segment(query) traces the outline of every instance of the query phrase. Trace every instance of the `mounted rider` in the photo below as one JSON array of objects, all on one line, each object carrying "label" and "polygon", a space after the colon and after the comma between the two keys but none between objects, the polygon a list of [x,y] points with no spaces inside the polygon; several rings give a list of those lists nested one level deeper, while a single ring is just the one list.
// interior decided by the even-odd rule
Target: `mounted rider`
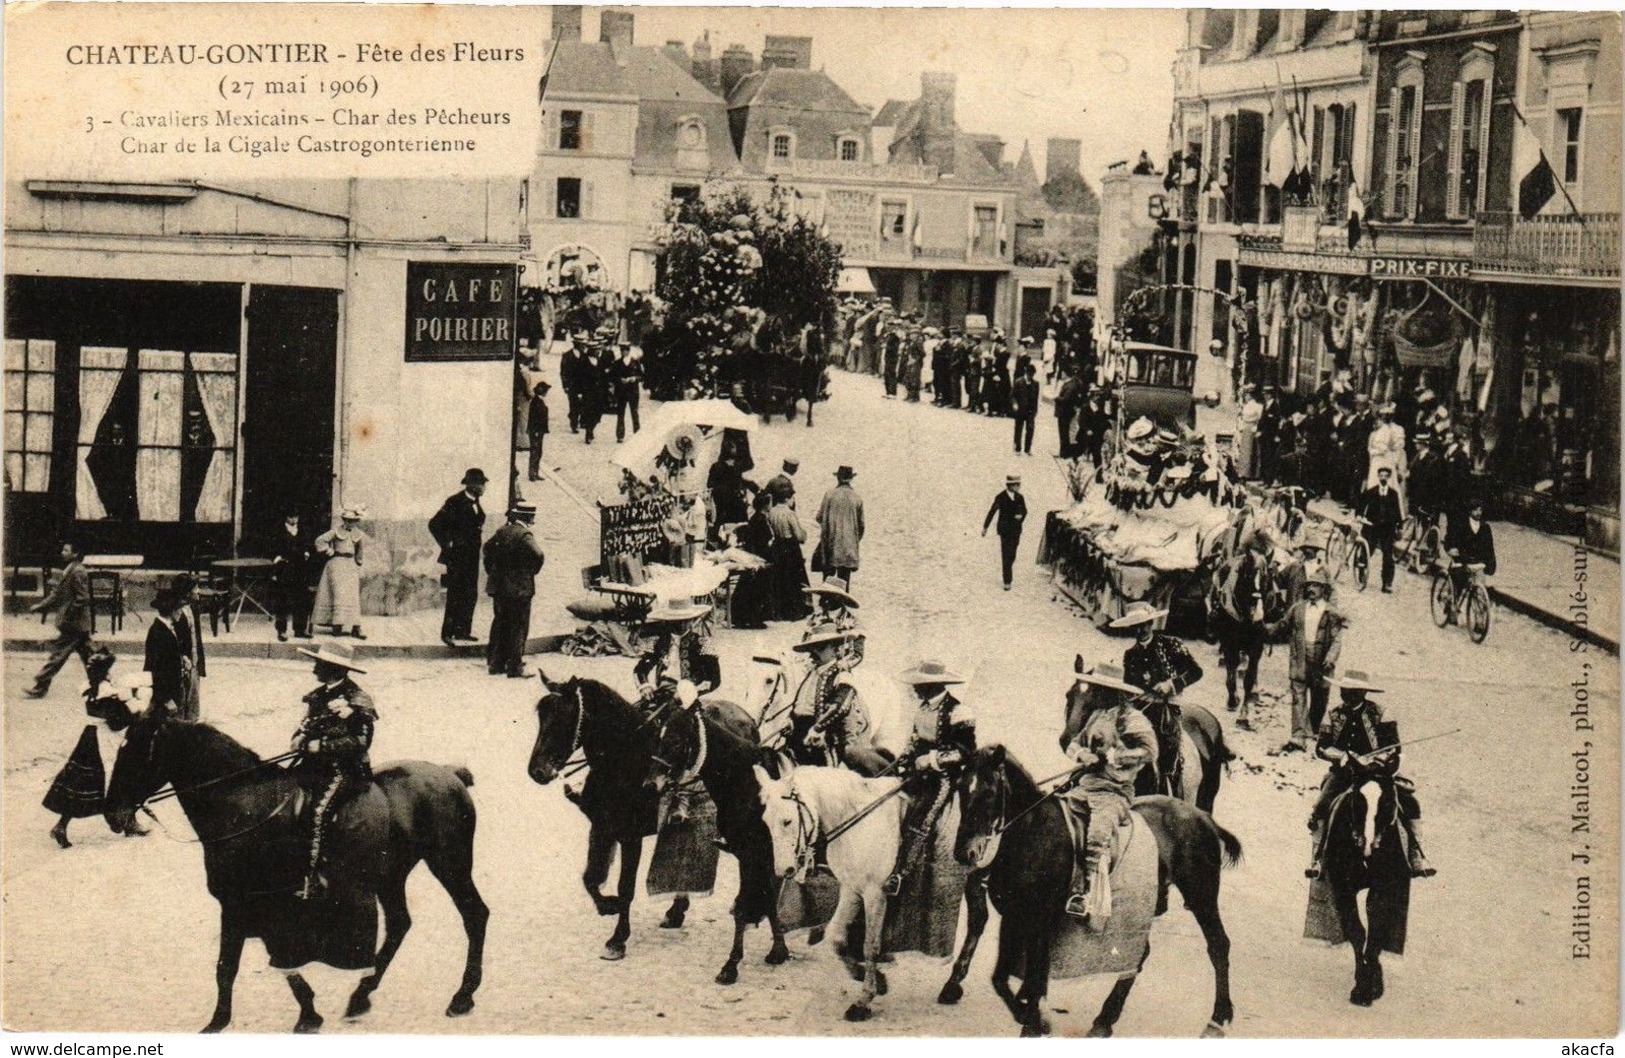
[{"label": "mounted rider", "polygon": [[[708,605],[668,601],[657,606],[644,617],[641,627],[643,633],[652,637],[651,645],[634,667],[634,676],[640,691],[639,708],[649,717],[661,714],[668,708],[693,708],[701,695],[715,690],[721,683],[720,661],[704,649],[704,634],[700,624],[713,608]],[[684,823],[691,817],[695,787],[692,782],[678,782],[669,786],[660,808],[661,822]]]},{"label": "mounted rider", "polygon": [[790,723],[784,747],[796,763],[820,766],[845,765],[865,776],[875,776],[886,770],[889,762],[872,744],[871,722],[858,690],[847,676],[862,660],[861,650],[851,650],[852,641],[863,639],[863,632],[855,627],[841,628],[828,624],[822,629],[811,629],[792,650],[810,657],[811,669],[799,683],[790,707]]},{"label": "mounted rider", "polygon": [[1124,653],[1123,666],[1126,682],[1148,689],[1138,704],[1152,724],[1157,736],[1159,750],[1153,782],[1140,781],[1141,792],[1155,793],[1173,788],[1179,763],[1182,711],[1176,699],[1182,691],[1202,678],[1203,670],[1178,638],[1156,631],[1155,622],[1166,616],[1168,611],[1156,609],[1143,600],[1129,605],[1124,615],[1109,623],[1112,628],[1135,628],[1139,639]]},{"label": "mounted rider", "polygon": [[955,786],[953,781],[962,765],[976,750],[975,718],[969,707],[950,694],[949,687],[963,684],[967,681],[936,660],[925,660],[900,675],[899,680],[912,688],[918,702],[907,743],[898,761],[910,805],[904,821],[903,841],[897,864],[882,888],[889,897],[899,894],[904,877],[915,869]]},{"label": "mounted rider", "polygon": [[846,579],[839,577],[831,577],[819,584],[803,589],[804,593],[810,596],[814,609],[806,622],[809,629],[820,629],[827,625],[851,627],[856,624],[856,611],[860,606],[858,600],[848,592]]},{"label": "mounted rider", "polygon": [[1093,931],[1101,931],[1112,910],[1109,879],[1111,853],[1117,829],[1128,821],[1137,773],[1158,757],[1158,740],[1150,721],[1132,704],[1132,698],[1143,695],[1144,689],[1124,681],[1122,669],[1104,664],[1078,674],[1077,680],[1090,686],[1077,734],[1061,748],[1083,769],[1059,791],[1068,808],[1084,821],[1084,837],[1078,851],[1071,892],[1065,908],[1067,913],[1085,919]]},{"label": "mounted rider", "polygon": [[305,883],[299,895],[303,899],[319,898],[326,886],[319,872],[325,831],[337,817],[342,801],[365,789],[372,777],[368,755],[378,715],[371,697],[351,679],[351,674],[365,674],[366,670],[355,664],[351,646],[329,643],[316,650],[300,648],[298,652],[314,660],[313,674],[321,684],[302,698],[307,712],[292,740],[292,749],[298,754],[293,767],[310,790],[318,792],[310,818],[312,839]]},{"label": "mounted rider", "polygon": [[1327,816],[1336,797],[1369,778],[1384,778],[1392,783],[1398,802],[1400,820],[1407,834],[1407,860],[1412,877],[1430,877],[1437,873],[1424,856],[1419,839],[1420,808],[1412,781],[1398,773],[1401,742],[1397,722],[1385,720],[1382,708],[1367,696],[1384,690],[1370,681],[1366,673],[1350,669],[1328,678],[1327,685],[1340,689],[1340,702],[1328,713],[1319,734],[1315,755],[1332,763],[1308,821],[1312,835],[1312,863],[1305,873],[1310,879],[1321,878]]}]

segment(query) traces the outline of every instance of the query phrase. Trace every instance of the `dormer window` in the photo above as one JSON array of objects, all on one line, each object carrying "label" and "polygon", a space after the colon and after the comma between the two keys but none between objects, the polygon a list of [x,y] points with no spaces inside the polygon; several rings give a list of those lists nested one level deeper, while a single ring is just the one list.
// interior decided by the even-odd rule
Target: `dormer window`
[{"label": "dormer window", "polygon": [[708,136],[705,124],[699,117],[690,115],[679,119],[676,130],[677,162],[678,167],[684,169],[707,169],[709,165]]},{"label": "dormer window", "polygon": [[861,160],[861,142],[858,137],[851,135],[843,135],[837,138],[836,153],[839,160],[846,162],[856,162]]},{"label": "dormer window", "polygon": [[789,160],[793,154],[793,137],[787,133],[774,133],[771,138],[771,156],[776,160]]}]

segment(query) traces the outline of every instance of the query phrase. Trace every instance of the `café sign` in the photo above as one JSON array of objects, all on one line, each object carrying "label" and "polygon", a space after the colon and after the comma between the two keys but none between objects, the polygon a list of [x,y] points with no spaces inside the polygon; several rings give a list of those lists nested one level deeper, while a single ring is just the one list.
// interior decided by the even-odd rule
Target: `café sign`
[{"label": "caf\u00e9 sign", "polygon": [[1458,259],[1375,257],[1370,259],[1370,275],[1374,278],[1399,279],[1471,279],[1471,261]]},{"label": "caf\u00e9 sign", "polygon": [[429,262],[409,262],[407,266],[405,361],[412,362],[475,361],[511,361],[516,350],[517,271],[515,265]]}]

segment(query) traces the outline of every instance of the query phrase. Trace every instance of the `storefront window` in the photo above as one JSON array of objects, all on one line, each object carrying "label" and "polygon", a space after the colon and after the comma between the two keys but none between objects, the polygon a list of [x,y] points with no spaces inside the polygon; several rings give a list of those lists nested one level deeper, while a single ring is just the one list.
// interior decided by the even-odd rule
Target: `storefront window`
[{"label": "storefront window", "polygon": [[55,363],[56,345],[54,341],[8,339],[5,344],[6,413],[5,418],[5,472],[12,488],[20,492],[43,493],[49,490],[55,407]]}]

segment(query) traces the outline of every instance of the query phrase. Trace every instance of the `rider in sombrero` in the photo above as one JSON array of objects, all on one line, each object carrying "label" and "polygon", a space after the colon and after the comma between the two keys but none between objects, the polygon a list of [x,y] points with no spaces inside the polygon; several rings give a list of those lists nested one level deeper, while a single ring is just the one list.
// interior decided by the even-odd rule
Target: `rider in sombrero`
[{"label": "rider in sombrero", "polygon": [[792,650],[810,658],[811,672],[798,684],[790,710],[790,725],[786,734],[785,749],[796,763],[823,766],[845,765],[867,776],[876,776],[886,769],[890,761],[872,746],[870,721],[857,689],[845,675],[862,660],[862,653],[853,647],[854,641],[861,641],[865,633],[855,627],[838,628],[830,623],[819,629],[810,629]]},{"label": "rider in sombrero", "polygon": [[1156,776],[1158,784],[1170,782],[1178,763],[1182,711],[1177,701],[1178,694],[1202,677],[1202,669],[1178,638],[1156,631],[1155,622],[1167,615],[1167,611],[1156,609],[1147,601],[1132,602],[1123,615],[1109,623],[1112,628],[1136,628],[1137,640],[1124,654],[1123,666],[1126,682],[1147,689],[1141,707],[1156,730],[1159,746]]},{"label": "rider in sombrero", "polygon": [[976,749],[975,718],[969,707],[953,696],[948,687],[966,683],[965,678],[948,669],[941,661],[924,660],[898,677],[913,689],[918,703],[907,743],[898,763],[911,801],[904,823],[903,842],[895,869],[882,886],[887,895],[899,894],[904,877],[916,867],[953,790],[953,777]]},{"label": "rider in sombrero", "polygon": [[658,707],[662,697],[683,680],[693,681],[700,695],[714,690],[721,685],[720,663],[717,657],[705,650],[704,637],[700,622],[712,612],[712,606],[687,602],[666,602],[655,605],[641,621],[640,633],[650,638],[648,646],[634,667],[634,677],[642,695],[641,703],[646,710]]},{"label": "rider in sombrero", "polygon": [[372,781],[368,755],[378,715],[370,696],[351,680],[351,673],[363,674],[367,671],[355,664],[353,650],[347,645],[325,644],[315,650],[300,648],[298,652],[314,660],[313,673],[321,684],[302,699],[307,711],[292,741],[292,748],[298,755],[293,766],[312,790],[319,791],[311,816],[312,838],[307,875],[300,897],[308,899],[320,896],[326,886],[319,873],[324,832],[337,816],[341,794],[349,797]]}]

